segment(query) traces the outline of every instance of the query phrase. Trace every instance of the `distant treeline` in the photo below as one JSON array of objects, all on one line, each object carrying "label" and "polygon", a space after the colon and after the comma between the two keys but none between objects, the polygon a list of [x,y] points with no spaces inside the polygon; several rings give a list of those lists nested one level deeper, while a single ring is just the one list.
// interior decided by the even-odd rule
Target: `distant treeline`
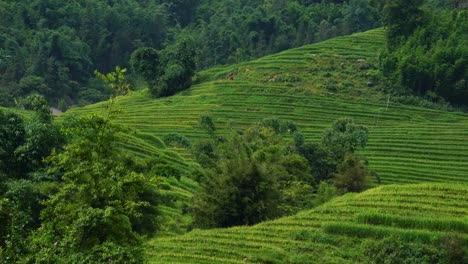
[{"label": "distant treeline", "polygon": [[[436,103],[442,103],[449,102],[455,105],[468,105],[468,39],[467,35],[468,29],[468,11],[463,1],[450,1],[452,9],[444,10],[429,8],[424,8],[424,0],[407,1],[403,0],[388,1],[383,10],[383,19],[387,32],[387,47],[380,57],[382,74],[390,81],[389,86],[399,93],[411,93],[426,97],[426,99]],[[431,3],[438,1],[427,1]]]},{"label": "distant treeline", "polygon": [[213,65],[238,62],[333,37],[380,26],[380,17],[371,0],[332,1],[280,0],[219,0],[215,1],[185,0],[150,0],[146,1],[128,0],[109,1],[81,0],[70,1],[50,0],[17,1],[0,0],[0,105],[13,106],[16,100],[35,92],[44,95],[51,105],[64,109],[72,105],[82,105],[106,99],[111,92],[91,74],[96,69],[102,72],[112,71],[117,65],[128,68],[131,53],[140,47],[149,47],[160,50],[188,37],[193,38],[200,53],[199,68],[205,68]]}]

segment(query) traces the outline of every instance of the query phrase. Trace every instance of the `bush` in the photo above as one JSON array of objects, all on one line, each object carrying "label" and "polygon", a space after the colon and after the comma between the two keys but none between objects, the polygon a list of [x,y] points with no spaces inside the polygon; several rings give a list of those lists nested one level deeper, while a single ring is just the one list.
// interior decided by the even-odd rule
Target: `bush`
[{"label": "bush", "polygon": [[339,165],[336,173],[334,174],[333,181],[334,184],[340,192],[344,193],[349,192],[360,192],[370,187],[370,174],[365,163],[356,155],[352,154],[347,154],[343,162]]},{"label": "bush", "polygon": [[334,185],[324,181],[321,181],[318,186],[316,193],[316,195],[313,202],[314,206],[317,206],[325,203],[329,201],[334,197],[337,195],[337,190],[335,186]]},{"label": "bush", "polygon": [[133,52],[131,59],[132,69],[146,81],[153,96],[158,97],[164,97],[173,95],[178,92],[188,89],[192,84],[192,77],[194,76],[196,68],[196,58],[197,54],[193,43],[190,39],[185,39],[167,48],[160,53],[152,48],[140,48]]},{"label": "bush", "polygon": [[189,139],[182,135],[177,133],[171,133],[166,135],[165,135],[163,139],[165,144],[169,146],[173,145],[178,146],[184,147],[185,148],[189,148],[191,147],[191,143]]},{"label": "bush", "polygon": [[267,127],[272,129],[278,134],[283,134],[285,133],[292,134],[297,131],[297,125],[293,122],[288,120],[286,121],[275,118],[266,118],[257,124],[260,126]]},{"label": "bush", "polygon": [[457,234],[447,234],[442,238],[441,245],[442,250],[443,248],[443,253],[447,262],[451,264],[459,264],[468,263],[468,246],[461,236]]},{"label": "bush", "polygon": [[443,263],[443,256],[434,248],[420,244],[411,244],[404,242],[399,238],[394,236],[378,241],[368,242],[364,244],[364,255],[368,258],[366,263],[381,264],[424,264]]},{"label": "bush", "polygon": [[199,121],[200,126],[204,129],[211,135],[213,135],[216,130],[215,124],[214,123],[211,117],[212,116],[206,115],[201,115]]},{"label": "bush", "polygon": [[204,159],[203,164],[207,171],[207,175],[202,185],[202,189],[194,198],[193,214],[195,226],[203,228],[220,227],[227,227],[237,225],[251,225],[269,219],[273,219],[286,214],[294,213],[301,209],[308,207],[311,203],[313,190],[310,183],[312,181],[307,161],[302,157],[294,152],[284,140],[270,128],[256,126],[240,133],[234,132],[223,140],[197,145],[199,153],[196,157]]}]

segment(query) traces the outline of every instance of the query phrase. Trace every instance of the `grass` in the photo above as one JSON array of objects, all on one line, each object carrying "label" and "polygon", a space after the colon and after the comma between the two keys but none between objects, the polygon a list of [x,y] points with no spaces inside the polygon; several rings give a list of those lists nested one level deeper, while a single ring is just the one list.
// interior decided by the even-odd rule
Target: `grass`
[{"label": "grass", "polygon": [[[455,232],[462,236],[462,243],[468,247],[468,234],[466,229],[468,225],[468,186],[457,184],[427,183],[423,184],[397,185],[382,186],[359,194],[350,194],[340,197],[312,210],[302,212],[296,215],[262,223],[254,226],[211,230],[197,230],[181,236],[154,239],[147,244],[147,258],[149,263],[321,263],[365,263],[366,259],[362,254],[361,247],[363,243],[379,240],[391,236],[397,236],[408,243],[421,243],[437,246],[445,236]],[[435,205],[441,201],[441,196],[446,197],[444,207],[422,205],[421,201]],[[396,199],[387,199],[390,194]],[[365,199],[366,204],[359,203]]]},{"label": "grass", "polygon": [[[124,110],[118,121],[135,129],[136,133],[133,137],[137,143],[128,142],[128,151],[140,157],[170,156],[169,152],[177,152],[179,156],[172,157],[174,161],[193,160],[189,150],[181,148],[166,148],[165,153],[161,153],[161,144],[157,139],[174,132],[184,135],[193,142],[209,137],[198,125],[200,115],[207,114],[213,118],[220,134],[230,130],[249,126],[265,118],[275,117],[296,122],[308,141],[317,142],[326,128],[337,118],[351,117],[358,123],[366,125],[370,131],[368,148],[361,153],[368,157],[371,166],[378,174],[384,184],[429,182],[468,182],[468,115],[460,112],[450,112],[394,103],[383,91],[383,84],[374,81],[374,87],[367,87],[372,71],[376,69],[378,53],[384,46],[384,36],[382,28],[349,36],[337,38],[324,42],[286,51],[256,60],[235,65],[215,67],[201,72],[196,76],[196,84],[190,89],[172,97],[155,100],[150,98],[147,91],[138,91],[129,96],[119,98],[118,103]],[[104,103],[71,110],[65,115],[103,110]],[[226,80],[230,71],[235,72],[234,81]]]},{"label": "grass", "polygon": [[[175,132],[183,135],[193,142],[207,138],[208,134],[197,125],[201,115],[210,115],[215,122],[219,134],[252,125],[265,118],[278,118],[295,122],[307,141],[318,142],[324,132],[336,119],[349,117],[369,128],[369,142],[364,154],[385,185],[360,194],[347,194],[320,207],[291,216],[249,227],[209,230],[195,230],[184,235],[174,236],[190,229],[189,211],[192,196],[199,185],[186,174],[179,180],[167,176],[161,184],[162,205],[162,217],[167,224],[162,227],[161,237],[148,241],[146,255],[149,263],[366,263],[360,248],[363,243],[378,240],[391,235],[396,235],[409,242],[418,242],[436,245],[447,233],[458,232],[467,243],[468,206],[468,114],[431,109],[396,103],[384,93],[383,83],[373,80],[373,86],[367,87],[377,66],[378,53],[384,46],[384,31],[379,29],[286,51],[256,60],[235,65],[215,67],[199,73],[192,88],[175,96],[155,100],[144,90],[119,98],[117,103],[123,110],[117,121],[133,129],[133,133],[126,134],[122,146],[129,154],[143,158],[152,158],[173,164],[182,171],[189,171],[193,157],[188,149],[166,147],[160,138]],[[104,111],[105,102],[69,110],[65,115]],[[235,72],[234,81],[226,80],[230,71]]]}]

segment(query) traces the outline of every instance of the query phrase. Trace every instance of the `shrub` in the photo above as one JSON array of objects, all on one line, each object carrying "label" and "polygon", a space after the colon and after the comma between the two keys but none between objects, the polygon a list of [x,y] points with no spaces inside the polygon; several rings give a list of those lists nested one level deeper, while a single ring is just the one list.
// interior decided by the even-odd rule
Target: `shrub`
[{"label": "shrub", "polygon": [[293,122],[288,120],[286,121],[275,118],[266,118],[257,124],[260,126],[272,128],[277,134],[283,134],[285,133],[292,134],[297,131],[297,125]]},{"label": "shrub", "polygon": [[447,262],[451,264],[459,264],[468,263],[468,254],[467,250],[468,246],[466,240],[464,241],[460,235],[454,234],[447,234],[442,238],[441,245],[442,250],[443,248],[443,253]]},{"label": "shrub", "polygon": [[185,148],[189,148],[191,147],[191,143],[189,139],[188,139],[184,136],[178,133],[169,133],[171,134],[167,134],[163,139],[165,144],[169,146],[171,145],[180,146]]},{"label": "shrub", "polygon": [[212,116],[206,115],[201,115],[199,121],[200,126],[204,129],[211,135],[216,131],[216,128],[214,123],[211,117]]},{"label": "shrub", "polygon": [[350,192],[360,192],[366,189],[370,186],[370,174],[366,166],[363,162],[357,155],[351,154],[347,154],[344,160],[338,167],[337,171],[334,175],[333,182],[338,189],[343,193]]},{"label": "shrub", "polygon": [[441,263],[443,258],[439,252],[434,248],[420,244],[411,244],[404,242],[399,238],[394,236],[378,241],[368,242],[364,244],[364,255],[369,258],[367,259],[368,263],[379,264],[426,264]]}]

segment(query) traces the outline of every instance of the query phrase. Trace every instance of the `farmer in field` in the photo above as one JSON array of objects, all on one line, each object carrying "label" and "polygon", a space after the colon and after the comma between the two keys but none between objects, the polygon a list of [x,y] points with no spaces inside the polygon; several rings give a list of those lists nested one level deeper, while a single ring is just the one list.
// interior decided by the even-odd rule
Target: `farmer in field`
[{"label": "farmer in field", "polygon": [[235,73],[231,72],[229,74],[229,80],[233,80],[234,76],[234,74]]}]

